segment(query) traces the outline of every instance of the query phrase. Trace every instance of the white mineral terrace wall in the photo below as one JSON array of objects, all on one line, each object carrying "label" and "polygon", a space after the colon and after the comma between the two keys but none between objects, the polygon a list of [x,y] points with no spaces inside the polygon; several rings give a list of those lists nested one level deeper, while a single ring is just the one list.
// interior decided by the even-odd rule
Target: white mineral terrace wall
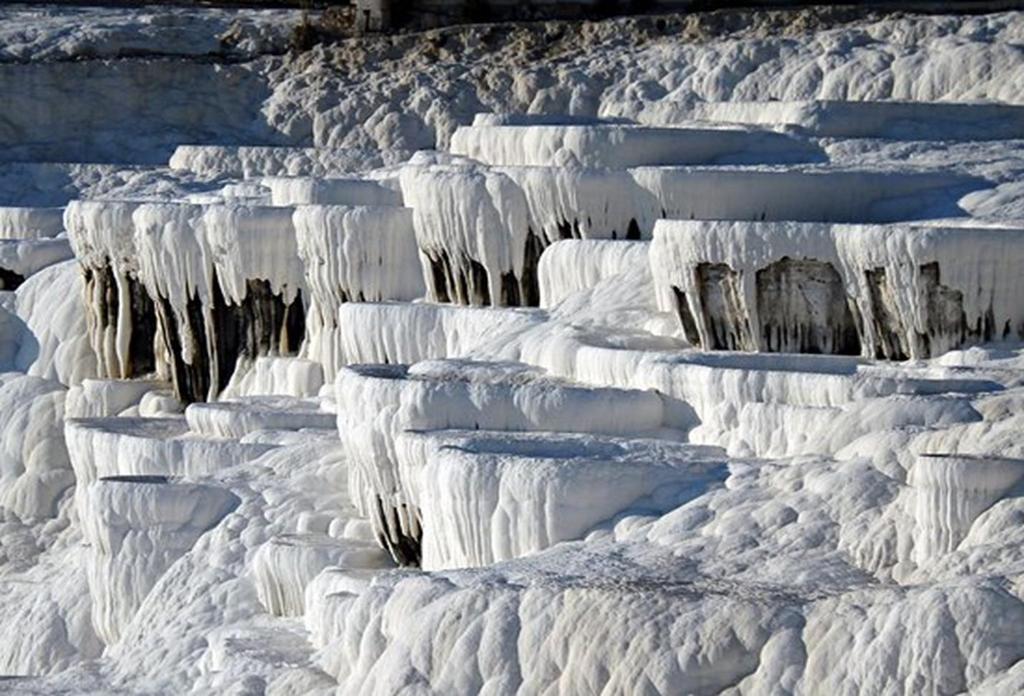
[{"label": "white mineral terrace wall", "polygon": [[1020,230],[992,228],[918,227],[907,225],[866,226],[775,223],[659,221],[650,253],[660,309],[678,312],[686,337],[706,349],[857,354],[890,359],[927,358],[968,343],[1024,337],[1024,277],[1018,270],[1024,255],[1024,233]]},{"label": "white mineral terrace wall", "polygon": [[261,183],[270,190],[272,205],[277,206],[320,204],[324,205],[375,206],[402,206],[401,194],[396,181],[379,181],[355,178],[296,176],[290,177],[265,177]]},{"label": "white mineral terrace wall", "polygon": [[383,571],[393,566],[385,552],[372,542],[349,539],[337,539],[321,534],[290,534],[275,538],[260,546],[253,558],[254,579],[261,604],[271,615],[303,617],[306,606],[306,590],[322,572],[338,571],[345,572]]},{"label": "white mineral terrace wall", "polygon": [[132,202],[104,201],[70,201],[64,215],[64,221],[75,255],[83,269],[86,316],[91,345],[97,357],[99,377],[121,379],[141,376],[157,370],[166,374],[167,364],[157,332],[155,307],[139,276],[139,262],[132,216],[139,204]]},{"label": "white mineral terrace wall", "polygon": [[998,140],[1024,137],[1024,106],[986,102],[969,103],[897,101],[851,101],[817,100],[813,101],[715,102],[662,100],[648,103],[637,115],[637,120],[643,123],[660,125],[706,121],[742,124],[767,127],[794,126],[818,137],[851,138],[882,137],[916,140],[926,137],[931,139]]},{"label": "white mineral terrace wall", "polygon": [[87,488],[89,514],[82,520],[85,536],[91,546],[87,575],[92,606],[92,622],[98,636],[109,645],[118,641],[122,631],[161,576],[175,560],[188,551],[199,537],[223,518],[239,502],[235,496],[220,488],[200,484],[172,482],[161,476],[115,476],[102,478]]},{"label": "white mineral terrace wall", "polygon": [[64,230],[63,219],[63,209],[58,207],[0,206],[0,290],[13,290],[19,287],[27,278],[43,268],[73,257],[69,242],[59,235]]},{"label": "white mineral terrace wall", "polygon": [[658,128],[617,124],[557,125],[531,123],[523,125],[485,125],[461,126],[451,137],[450,152],[492,165],[574,166],[622,169],[642,165],[706,164],[725,161],[806,161],[818,152],[814,145],[787,135],[770,131],[735,128]]},{"label": "white mineral terrace wall", "polygon": [[339,431],[350,462],[350,491],[360,496],[361,511],[372,518],[380,538],[399,562],[418,563],[421,529],[414,482],[405,482],[400,473],[394,440],[404,431],[449,428],[472,428],[524,431],[548,430],[618,434],[654,433],[661,429],[665,420],[661,398],[652,392],[578,386],[545,378],[537,370],[516,363],[425,362],[412,366],[357,366],[340,370],[335,386]]},{"label": "white mineral terrace wall", "polygon": [[539,434],[478,431],[435,430],[431,431],[408,431],[398,436],[395,446],[399,474],[409,504],[417,510],[424,530],[421,565],[425,570],[484,566],[538,552],[559,542],[582,538],[590,529],[646,496],[678,487],[688,489],[688,495],[695,496],[714,483],[714,471],[722,469],[722,452],[715,449],[669,442],[547,432]]},{"label": "white mineral terrace wall", "polygon": [[553,307],[570,295],[595,286],[601,281],[622,273],[640,263],[647,264],[650,242],[607,240],[563,240],[554,243],[545,250],[541,257],[538,268],[541,307],[548,308]]},{"label": "white mineral terrace wall", "polygon": [[474,348],[496,337],[512,340],[516,335],[540,324],[546,318],[541,311],[525,309],[504,309],[428,304],[384,303],[346,303],[339,308],[338,325],[352,328],[341,333],[341,362],[336,368],[346,364],[383,363],[409,364],[428,359],[468,356]]},{"label": "white mineral terrace wall", "polygon": [[[1024,680],[1024,610],[1019,581],[1024,545],[1024,224],[1004,222],[1018,213],[1024,142],[952,142],[963,137],[1021,137],[1021,108],[787,103],[694,107],[687,115],[778,127],[650,129],[588,117],[490,116],[455,134],[453,153],[426,152],[403,164],[393,150],[183,145],[169,168],[111,165],[0,168],[0,287],[70,248],[77,259],[40,271],[0,299],[0,692],[459,694],[765,693],[890,694],[1016,693]],[[173,46],[189,38],[175,8],[127,9],[100,33],[67,25],[95,10],[0,10],[0,82],[13,94],[0,109],[0,156],[157,155],[174,139],[440,146],[475,105],[597,113],[701,98],[1022,97],[1024,12],[969,18],[913,16],[827,27],[844,14],[801,9],[776,37],[777,13],[743,13],[744,26],[692,14],[570,26],[480,27],[346,43],[242,66],[202,44],[179,74],[154,75],[179,63],[131,55],[138,23]],[[53,69],[16,72],[10,61],[37,62],[39,43],[66,46]],[[839,134],[897,138],[834,142]],[[39,16],[14,28],[8,16]]]},{"label": "white mineral terrace wall", "polygon": [[954,173],[919,170],[843,170],[821,167],[638,167],[627,170],[599,170],[574,167],[526,166],[487,167],[458,160],[439,163],[420,157],[401,169],[401,186],[406,205],[410,205],[431,301],[480,305],[536,305],[540,302],[537,266],[542,250],[560,239],[648,239],[658,218],[713,220],[787,220],[860,223],[894,221],[963,213],[950,201],[985,184],[980,180]]},{"label": "white mineral terrace wall", "polygon": [[74,255],[70,245],[66,238],[42,239],[0,239],[0,290],[13,290],[19,287],[27,278],[48,267],[63,261],[71,259]]},{"label": "white mineral terrace wall", "polygon": [[34,239],[54,237],[64,230],[63,219],[63,209],[59,207],[40,207],[0,206],[0,239]]},{"label": "white mineral terrace wall", "polygon": [[336,430],[336,415],[321,409],[318,401],[276,396],[259,396],[230,401],[191,404],[185,410],[185,417],[191,431],[197,435],[215,438],[240,439],[251,433],[261,430],[295,430],[306,428]]},{"label": "white mineral terrace wall", "polygon": [[950,201],[968,192],[985,186],[985,182],[961,174],[932,170],[908,169],[853,170],[824,167],[766,167],[637,167],[631,171],[639,186],[652,194],[660,207],[660,218],[710,220],[782,221],[786,220],[859,223],[895,221],[962,214]]},{"label": "white mineral terrace wall", "polygon": [[411,300],[424,296],[425,288],[410,209],[396,206],[327,206],[305,205],[297,208],[293,216],[299,255],[304,265],[305,283],[309,298],[306,315],[306,336],[302,354],[325,365],[327,381],[333,379],[335,367],[342,362],[341,333],[357,329],[338,324],[339,308],[347,302],[374,302],[386,300]]},{"label": "white mineral terrace wall", "polygon": [[481,167],[440,166],[403,168],[401,178],[404,200],[413,210],[413,219],[418,246],[429,269],[430,298],[435,301],[482,305],[498,304],[507,305],[536,304],[536,298],[522,297],[523,290],[530,291],[530,264],[536,264],[541,246],[539,241],[527,248],[530,235],[528,212],[522,190],[509,178]]},{"label": "white mineral terrace wall", "polygon": [[[539,310],[479,308],[412,303],[348,303],[338,312],[342,323],[359,328],[345,344],[346,363],[410,363],[437,358],[484,356],[515,360],[542,367],[552,375],[591,384],[657,390],[672,401],[686,403],[703,418],[716,410],[748,402],[773,402],[812,407],[838,407],[853,400],[895,393],[928,393],[939,387],[975,391],[986,381],[965,379],[928,380],[910,375],[863,369],[860,358],[836,356],[753,355],[655,349],[600,340],[586,332],[550,326],[546,313]],[[673,421],[673,427],[686,427],[687,417],[681,413]]]},{"label": "white mineral terrace wall", "polygon": [[190,437],[188,425],[183,417],[171,418],[103,418],[69,419],[65,425],[65,437],[76,481],[75,504],[80,518],[92,514],[88,492],[90,484],[106,476],[184,476],[193,477],[214,472],[224,467],[252,460],[275,446],[267,444]]},{"label": "white mineral terrace wall", "polygon": [[171,373],[178,396],[187,402],[211,398],[228,385],[239,356],[251,359],[264,355],[296,353],[304,335],[303,291],[305,280],[292,220],[293,208],[223,204],[143,204],[132,214],[139,260],[139,274],[156,306],[161,334],[172,363]]},{"label": "white mineral terrace wall", "polygon": [[1004,458],[950,454],[924,454],[918,457],[910,472],[909,483],[914,492],[914,559],[920,566],[938,556],[955,550],[968,533],[976,518],[1014,486],[1024,475],[1024,461]]}]

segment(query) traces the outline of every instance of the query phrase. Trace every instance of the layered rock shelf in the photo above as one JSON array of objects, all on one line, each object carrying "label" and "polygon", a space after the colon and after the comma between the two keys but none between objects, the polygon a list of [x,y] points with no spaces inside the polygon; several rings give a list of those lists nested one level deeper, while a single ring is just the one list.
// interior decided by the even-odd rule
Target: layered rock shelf
[{"label": "layered rock shelf", "polygon": [[[729,8],[579,22],[507,22],[331,40],[340,22],[371,30],[390,4],[357,1],[351,12],[269,8],[12,6],[0,17],[0,447],[0,692],[16,694],[492,694],[1008,694],[1024,692],[1024,56],[1024,13],[843,7]],[[581,12],[611,11],[614,4],[581,2]]]}]

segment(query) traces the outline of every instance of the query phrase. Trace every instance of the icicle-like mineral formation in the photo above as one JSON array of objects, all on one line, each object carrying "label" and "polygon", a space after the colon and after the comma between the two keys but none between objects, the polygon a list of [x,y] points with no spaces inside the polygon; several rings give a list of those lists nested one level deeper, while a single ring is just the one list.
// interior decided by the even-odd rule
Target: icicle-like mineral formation
[{"label": "icicle-like mineral formation", "polygon": [[157,340],[156,310],[153,301],[139,276],[139,263],[132,216],[139,203],[115,201],[71,201],[65,211],[64,222],[76,256],[82,268],[85,287],[85,302],[90,340],[96,355],[101,378],[126,379],[143,376],[158,371],[157,355],[162,349]]},{"label": "icicle-like mineral formation", "polygon": [[660,209],[653,195],[639,187],[627,171],[535,166],[486,167],[467,163],[425,164],[414,163],[403,168],[401,178],[404,199],[413,210],[413,222],[432,301],[476,305],[535,306],[541,303],[537,267],[544,248],[561,239],[647,239]]},{"label": "icicle-like mineral formation", "polygon": [[535,274],[543,243],[530,228],[527,204],[521,188],[507,176],[485,167],[464,165],[418,165],[402,168],[401,182],[404,199],[413,210],[413,220],[418,246],[426,267],[429,296],[432,301],[476,305],[536,305],[538,301]]},{"label": "icicle-like mineral formation", "polygon": [[336,368],[344,363],[341,354],[341,334],[357,328],[340,326],[338,313],[341,306],[349,302],[373,302],[385,300],[411,300],[424,296],[425,289],[410,209],[394,206],[303,205],[296,209],[293,216],[299,255],[303,262],[309,301],[306,316],[306,338],[302,355],[324,364],[327,381],[333,380]]},{"label": "icicle-like mineral formation", "polygon": [[660,309],[677,313],[687,340],[708,350],[849,354],[900,360],[936,356],[965,344],[1024,337],[1024,278],[1018,271],[1024,256],[1024,236],[1014,229],[897,225],[838,225],[805,223],[700,222],[659,220],[650,255]]},{"label": "icicle-like mineral formation", "polygon": [[236,204],[143,204],[133,214],[141,277],[155,302],[160,331],[171,365],[171,376],[179,399],[188,402],[212,399],[228,385],[236,369],[262,355],[295,355],[304,336],[303,271],[292,223],[292,209]]}]

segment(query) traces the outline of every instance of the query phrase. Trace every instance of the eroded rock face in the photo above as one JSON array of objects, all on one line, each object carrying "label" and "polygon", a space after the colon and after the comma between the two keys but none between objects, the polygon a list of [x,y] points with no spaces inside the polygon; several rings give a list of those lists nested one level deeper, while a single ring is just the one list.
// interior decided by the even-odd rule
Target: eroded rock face
[{"label": "eroded rock face", "polygon": [[650,254],[660,308],[678,315],[684,336],[692,344],[710,350],[858,355],[889,360],[921,359],[936,356],[965,345],[1024,337],[1024,285],[1012,260],[1024,252],[1024,237],[1012,229],[895,225],[838,225],[811,223],[703,222],[661,220]]},{"label": "eroded rock face", "polygon": [[858,332],[843,285],[842,278],[831,263],[807,259],[800,260],[785,257],[756,272],[757,305],[762,345],[769,352],[819,353],[854,355],[861,353]]},{"label": "eroded rock face", "polygon": [[907,356],[906,344],[902,339],[904,328],[900,322],[895,300],[884,268],[877,268],[864,271],[869,295],[869,301],[872,308],[871,319],[876,338],[875,357],[896,360],[905,360]]},{"label": "eroded rock face", "polygon": [[304,277],[290,208],[240,204],[176,204],[142,204],[132,214],[140,271],[148,293],[155,299],[158,328],[177,397],[185,403],[215,398],[228,384],[240,361],[247,363],[260,356],[296,355],[305,335]]},{"label": "eroded rock face", "polygon": [[[183,323],[179,320],[166,298],[159,298],[159,316],[163,329],[161,333],[167,352],[171,357],[171,376],[177,397],[187,403],[203,401],[227,387],[240,358],[254,359],[264,355],[297,355],[304,334],[305,316],[300,292],[290,304],[273,292],[268,281],[248,280],[246,294],[241,304],[227,302],[214,283],[213,306],[207,311],[195,297],[189,300]],[[185,358],[191,352],[191,362]]]},{"label": "eroded rock face", "polygon": [[[84,286],[89,310],[87,316],[91,341],[104,377],[112,379],[126,379],[142,377],[154,373],[157,368],[155,345],[157,326],[155,306],[145,287],[134,274],[117,275],[113,267],[108,264],[96,267],[83,267]],[[127,351],[122,344],[127,337]]]},{"label": "eroded rock face", "polygon": [[702,310],[701,315],[705,324],[710,343],[709,347],[714,350],[753,350],[753,341],[749,324],[743,307],[742,290],[739,284],[740,275],[726,264],[714,263],[701,263],[696,266],[695,271]]},{"label": "eroded rock face", "polygon": [[875,346],[875,357],[902,360],[912,355],[937,355],[967,343],[978,343],[1005,338],[1013,333],[1008,322],[1003,328],[997,327],[991,310],[978,317],[973,324],[968,323],[964,309],[964,292],[941,284],[941,267],[937,261],[919,265],[918,274],[922,302],[923,326],[906,326],[900,317],[884,267],[866,271],[878,339]]}]

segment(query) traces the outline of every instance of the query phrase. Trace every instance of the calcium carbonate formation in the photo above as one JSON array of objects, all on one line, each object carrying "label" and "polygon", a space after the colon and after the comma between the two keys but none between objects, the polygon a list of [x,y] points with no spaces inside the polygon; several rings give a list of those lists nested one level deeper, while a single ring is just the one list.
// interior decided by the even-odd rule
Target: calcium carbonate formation
[{"label": "calcium carbonate formation", "polygon": [[797,22],[763,11],[634,18],[586,24],[478,26],[360,39],[286,56],[290,10],[15,8],[0,12],[0,81],[14,106],[0,105],[0,614],[0,691],[13,693],[478,694],[998,694],[1024,691],[1024,191],[1024,13],[899,17],[814,28],[821,12],[796,9]]},{"label": "calcium carbonate formation", "polygon": [[659,289],[659,307],[676,310],[689,341],[704,348],[769,352],[855,354],[900,360],[938,356],[967,343],[1024,338],[1024,309],[1017,300],[1024,291],[1014,262],[1024,249],[1024,234],[1012,228],[892,225],[858,226],[818,224],[661,221],[651,250],[652,266]]}]

